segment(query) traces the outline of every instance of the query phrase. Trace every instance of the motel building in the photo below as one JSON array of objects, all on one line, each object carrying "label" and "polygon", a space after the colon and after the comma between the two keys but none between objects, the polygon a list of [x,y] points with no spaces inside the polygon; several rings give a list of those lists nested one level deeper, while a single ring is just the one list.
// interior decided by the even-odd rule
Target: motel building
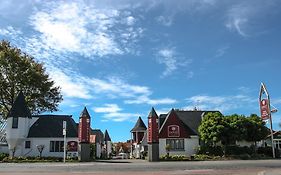
[{"label": "motel building", "polygon": [[[204,115],[208,112],[219,112],[217,111],[202,111],[196,110],[190,111],[184,110],[172,109],[166,114],[160,114],[159,117],[153,107],[149,115],[148,124],[151,119],[156,118],[156,123],[157,136],[153,136],[158,140],[155,143],[159,144],[159,157],[167,155],[167,151],[171,155],[181,155],[189,157],[196,153],[196,149],[197,149],[200,143],[199,138],[198,128],[201,122]],[[145,130],[146,127],[142,119],[139,117],[133,129],[131,130],[133,146],[132,147],[132,157],[136,158],[140,158],[144,154],[147,149],[148,143],[148,130],[149,129]],[[171,150],[167,150],[167,146],[168,144]]]},{"label": "motel building", "polygon": [[[79,145],[84,144],[96,144],[96,153],[95,151],[96,158],[107,157],[111,154],[111,140],[107,129],[104,135],[99,129],[92,129],[90,125],[91,118],[85,106],[79,118],[79,123],[75,122],[71,115],[31,115],[31,114],[26,104],[25,98],[22,92],[20,92],[12,106],[12,107],[7,117],[7,122],[5,130],[6,132],[6,144],[1,144],[0,152],[8,153],[12,156],[33,157],[41,155],[43,157],[64,157],[64,145],[63,122],[66,122],[66,145],[67,157],[78,157],[80,153],[79,150]],[[84,154],[90,154],[90,152]]]}]

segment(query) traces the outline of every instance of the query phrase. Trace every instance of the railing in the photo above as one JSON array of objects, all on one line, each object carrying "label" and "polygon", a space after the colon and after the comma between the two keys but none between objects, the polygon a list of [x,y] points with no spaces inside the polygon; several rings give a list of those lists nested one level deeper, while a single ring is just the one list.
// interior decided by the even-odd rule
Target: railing
[{"label": "railing", "polygon": [[6,138],[6,132],[7,120],[3,118],[2,117],[1,115],[0,118],[0,143],[7,143]]}]

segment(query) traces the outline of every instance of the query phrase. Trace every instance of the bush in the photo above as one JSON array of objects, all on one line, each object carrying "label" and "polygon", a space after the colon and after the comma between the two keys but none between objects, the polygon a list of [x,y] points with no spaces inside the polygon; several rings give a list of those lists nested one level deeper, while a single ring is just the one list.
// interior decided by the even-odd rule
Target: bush
[{"label": "bush", "polygon": [[1,162],[4,158],[9,157],[9,155],[4,153],[0,153],[0,160]]},{"label": "bush", "polygon": [[250,155],[254,154],[254,149],[246,146],[242,147],[237,146],[233,145],[235,146],[226,146],[225,149],[225,155],[239,155],[246,154]]},{"label": "bush", "polygon": [[62,162],[63,160],[63,158],[59,157],[40,157],[42,158],[38,157],[16,157],[12,158],[6,157],[1,161],[9,163],[28,162]]},{"label": "bush", "polygon": [[176,155],[170,156],[166,155],[164,156],[160,156],[160,160],[165,161],[184,161],[191,160],[187,157],[182,155]]},{"label": "bush", "polygon": [[[260,147],[257,149],[257,153],[260,154],[262,154],[269,157],[272,157],[272,147]],[[275,153],[276,157],[280,157],[280,151],[277,149],[275,149]]]},{"label": "bush", "polygon": [[194,160],[202,161],[209,160],[222,160],[222,157],[220,156],[213,156],[202,154],[196,154],[198,155],[194,155]]},{"label": "bush", "polygon": [[212,156],[222,156],[223,154],[223,150],[221,146],[209,146],[205,145],[203,146],[199,146],[197,152],[197,154],[214,155]]}]

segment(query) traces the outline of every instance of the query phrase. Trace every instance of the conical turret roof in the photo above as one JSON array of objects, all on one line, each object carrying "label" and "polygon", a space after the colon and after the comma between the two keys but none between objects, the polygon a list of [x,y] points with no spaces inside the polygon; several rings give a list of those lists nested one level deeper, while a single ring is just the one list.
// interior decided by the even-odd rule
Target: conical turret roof
[{"label": "conical turret roof", "polygon": [[105,130],[104,139],[104,141],[111,141],[111,139],[109,135],[107,130]]},{"label": "conical turret roof", "polygon": [[158,116],[156,112],[155,111],[154,107],[153,106],[149,114],[149,117],[154,117],[158,118]]},{"label": "conical turret roof", "polygon": [[80,117],[86,116],[86,117],[90,118],[90,116],[86,107],[84,107],[83,111],[81,113]]},{"label": "conical turret roof", "polygon": [[11,109],[8,114],[7,118],[12,117],[14,117],[31,118],[31,113],[28,107],[27,106],[25,99],[25,97],[22,91],[21,90],[13,104]]},{"label": "conical turret roof", "polygon": [[134,127],[131,131],[131,132],[138,131],[146,131],[147,129],[147,128],[144,123],[142,119],[140,118],[142,117],[139,117]]}]

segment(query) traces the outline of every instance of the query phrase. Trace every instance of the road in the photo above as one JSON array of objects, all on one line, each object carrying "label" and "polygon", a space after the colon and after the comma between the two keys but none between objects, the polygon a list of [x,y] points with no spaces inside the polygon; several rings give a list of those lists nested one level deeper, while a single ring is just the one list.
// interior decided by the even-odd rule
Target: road
[{"label": "road", "polygon": [[242,160],[220,161],[196,161],[174,162],[150,162],[139,160],[116,160],[112,161],[89,162],[85,163],[0,163],[0,175],[33,175],[37,174],[44,175],[64,175],[68,174],[73,175],[95,175],[99,174],[104,175],[124,175],[128,174],[139,175],[173,175],[177,174],[182,175],[200,174],[209,175],[218,174],[223,175],[227,174],[244,175],[281,175],[281,160]]}]

